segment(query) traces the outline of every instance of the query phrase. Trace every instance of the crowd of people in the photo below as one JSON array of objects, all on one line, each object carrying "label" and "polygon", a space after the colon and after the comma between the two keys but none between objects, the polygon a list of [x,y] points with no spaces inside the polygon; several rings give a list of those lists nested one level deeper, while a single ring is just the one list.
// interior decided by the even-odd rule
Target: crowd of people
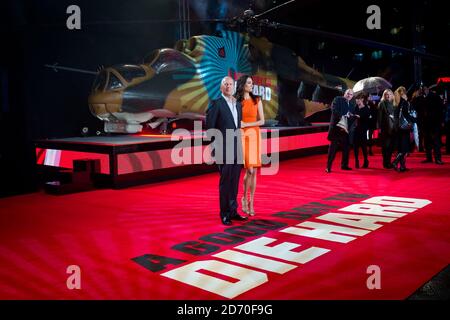
[{"label": "crowd of people", "polygon": [[[422,162],[434,162],[439,165],[443,164],[441,157],[441,140],[443,123],[447,124],[446,152],[449,153],[450,112],[448,102],[426,87],[422,87],[409,98],[405,87],[399,87],[394,92],[389,89],[384,91],[380,100],[361,92],[354,94],[353,89],[347,89],[343,96],[335,97],[331,105],[331,117],[328,134],[329,146],[326,172],[330,173],[339,146],[342,151],[341,170],[352,170],[349,164],[349,155],[351,147],[353,148],[356,169],[369,167],[369,155],[373,155],[372,148],[374,144],[373,134],[378,128],[384,168],[402,172],[406,171],[406,156],[413,150],[411,145],[415,144],[418,150],[425,150],[426,157]],[[234,91],[234,80],[228,76],[223,78],[220,89],[222,93],[218,99],[211,101],[206,113],[206,125],[209,131],[214,128],[221,137],[220,143],[216,145],[214,157],[220,173],[219,185],[220,215],[221,222],[227,226],[232,224],[232,220],[245,221],[251,216],[255,215],[254,202],[256,185],[257,169],[261,167],[261,136],[259,127],[265,124],[262,100],[253,94],[253,80],[249,75],[243,75],[238,80]],[[241,200],[242,211],[249,216],[239,215],[237,198],[242,165],[245,169],[243,184],[243,196]],[[362,154],[362,162],[358,161],[360,149]],[[227,135],[231,131],[238,134]]]},{"label": "crowd of people", "polygon": [[393,169],[399,172],[407,171],[406,158],[414,149],[425,152],[426,157],[421,163],[433,162],[439,165],[443,164],[441,153],[443,131],[445,127],[446,153],[450,153],[450,106],[448,101],[443,97],[432,91],[427,86],[422,86],[409,97],[406,88],[402,86],[393,91],[386,88],[377,104],[377,100],[363,92],[355,94],[352,89],[346,90],[343,96],[339,96],[334,99],[331,106],[332,115],[331,116],[328,137],[330,142],[326,172],[330,173],[339,146],[342,151],[341,170],[353,170],[349,165],[349,150],[353,146],[355,162],[355,168],[360,168],[359,153],[360,148],[363,156],[363,168],[369,168],[369,155],[372,155],[373,137],[374,130],[379,129],[379,143],[381,147],[384,169]]}]

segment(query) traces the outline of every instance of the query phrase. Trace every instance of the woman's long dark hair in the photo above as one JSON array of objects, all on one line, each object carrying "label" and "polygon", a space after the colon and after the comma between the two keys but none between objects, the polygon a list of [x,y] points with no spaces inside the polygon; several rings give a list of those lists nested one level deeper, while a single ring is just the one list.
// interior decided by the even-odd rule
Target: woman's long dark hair
[{"label": "woman's long dark hair", "polygon": [[[236,100],[240,102],[243,100],[244,100],[244,87],[248,78],[252,78],[248,75],[242,75],[237,81],[235,96]],[[256,104],[259,96],[253,94],[253,92],[250,92],[249,94],[252,99],[254,104]]]}]

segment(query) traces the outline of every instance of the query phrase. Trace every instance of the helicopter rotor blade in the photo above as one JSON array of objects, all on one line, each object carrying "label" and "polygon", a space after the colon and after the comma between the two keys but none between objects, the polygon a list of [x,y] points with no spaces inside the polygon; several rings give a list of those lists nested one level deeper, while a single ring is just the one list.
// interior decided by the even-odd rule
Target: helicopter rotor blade
[{"label": "helicopter rotor blade", "polygon": [[[118,25],[143,25],[147,24],[178,23],[182,22],[195,23],[229,23],[231,19],[198,19],[194,20],[178,19],[162,19],[158,20],[125,20],[107,21],[109,20],[101,21],[90,21],[82,22],[84,26],[97,26]],[[62,24],[56,24],[42,23],[35,26],[46,28],[60,28]]]},{"label": "helicopter rotor blade", "polygon": [[273,11],[277,10],[282,7],[284,6],[292,3],[296,1],[295,0],[291,0],[274,7],[263,12],[254,16],[254,18],[258,19],[259,18],[262,16],[267,14]]},{"label": "helicopter rotor blade", "polygon": [[111,25],[134,24],[144,24],[167,23],[177,23],[181,22],[198,23],[225,23],[229,22],[229,19],[197,19],[193,20],[189,19],[188,20],[184,19],[162,19],[160,20],[129,20],[107,21],[98,21],[84,22],[84,25]]}]

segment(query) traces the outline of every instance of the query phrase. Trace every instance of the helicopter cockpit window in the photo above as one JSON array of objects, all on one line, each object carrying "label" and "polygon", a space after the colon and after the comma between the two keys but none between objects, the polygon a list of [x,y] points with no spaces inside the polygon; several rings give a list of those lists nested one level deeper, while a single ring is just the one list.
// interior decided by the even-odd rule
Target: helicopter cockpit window
[{"label": "helicopter cockpit window", "polygon": [[155,70],[156,73],[165,72],[175,70],[182,68],[189,68],[194,67],[192,63],[188,58],[178,51],[173,49],[164,49],[153,52],[148,56],[144,59],[145,63],[149,63],[151,67]]},{"label": "helicopter cockpit window", "polygon": [[107,74],[105,70],[102,70],[97,76],[94,82],[93,87],[93,91],[96,91],[103,90],[105,86],[106,82]]},{"label": "helicopter cockpit window", "polygon": [[299,86],[297,93],[297,96],[302,99],[305,99],[312,100],[313,95],[316,88],[316,86],[312,84],[302,81]]},{"label": "helicopter cockpit window", "polygon": [[146,74],[145,70],[141,67],[136,65],[124,65],[120,66],[116,66],[115,69],[127,82],[131,82],[134,78],[140,77],[144,77]]},{"label": "helicopter cockpit window", "polygon": [[106,89],[111,90],[118,89],[122,87],[123,87],[123,85],[119,79],[112,73],[110,73],[109,78],[108,84]]}]

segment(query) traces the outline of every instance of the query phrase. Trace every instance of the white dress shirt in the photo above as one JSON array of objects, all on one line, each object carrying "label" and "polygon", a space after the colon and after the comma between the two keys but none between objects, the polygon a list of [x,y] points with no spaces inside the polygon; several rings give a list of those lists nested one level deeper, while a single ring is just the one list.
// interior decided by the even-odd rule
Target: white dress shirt
[{"label": "white dress shirt", "polygon": [[222,92],[222,96],[225,100],[233,116],[234,122],[237,129],[238,127],[238,118],[236,104],[236,99],[233,97],[227,98]]}]

